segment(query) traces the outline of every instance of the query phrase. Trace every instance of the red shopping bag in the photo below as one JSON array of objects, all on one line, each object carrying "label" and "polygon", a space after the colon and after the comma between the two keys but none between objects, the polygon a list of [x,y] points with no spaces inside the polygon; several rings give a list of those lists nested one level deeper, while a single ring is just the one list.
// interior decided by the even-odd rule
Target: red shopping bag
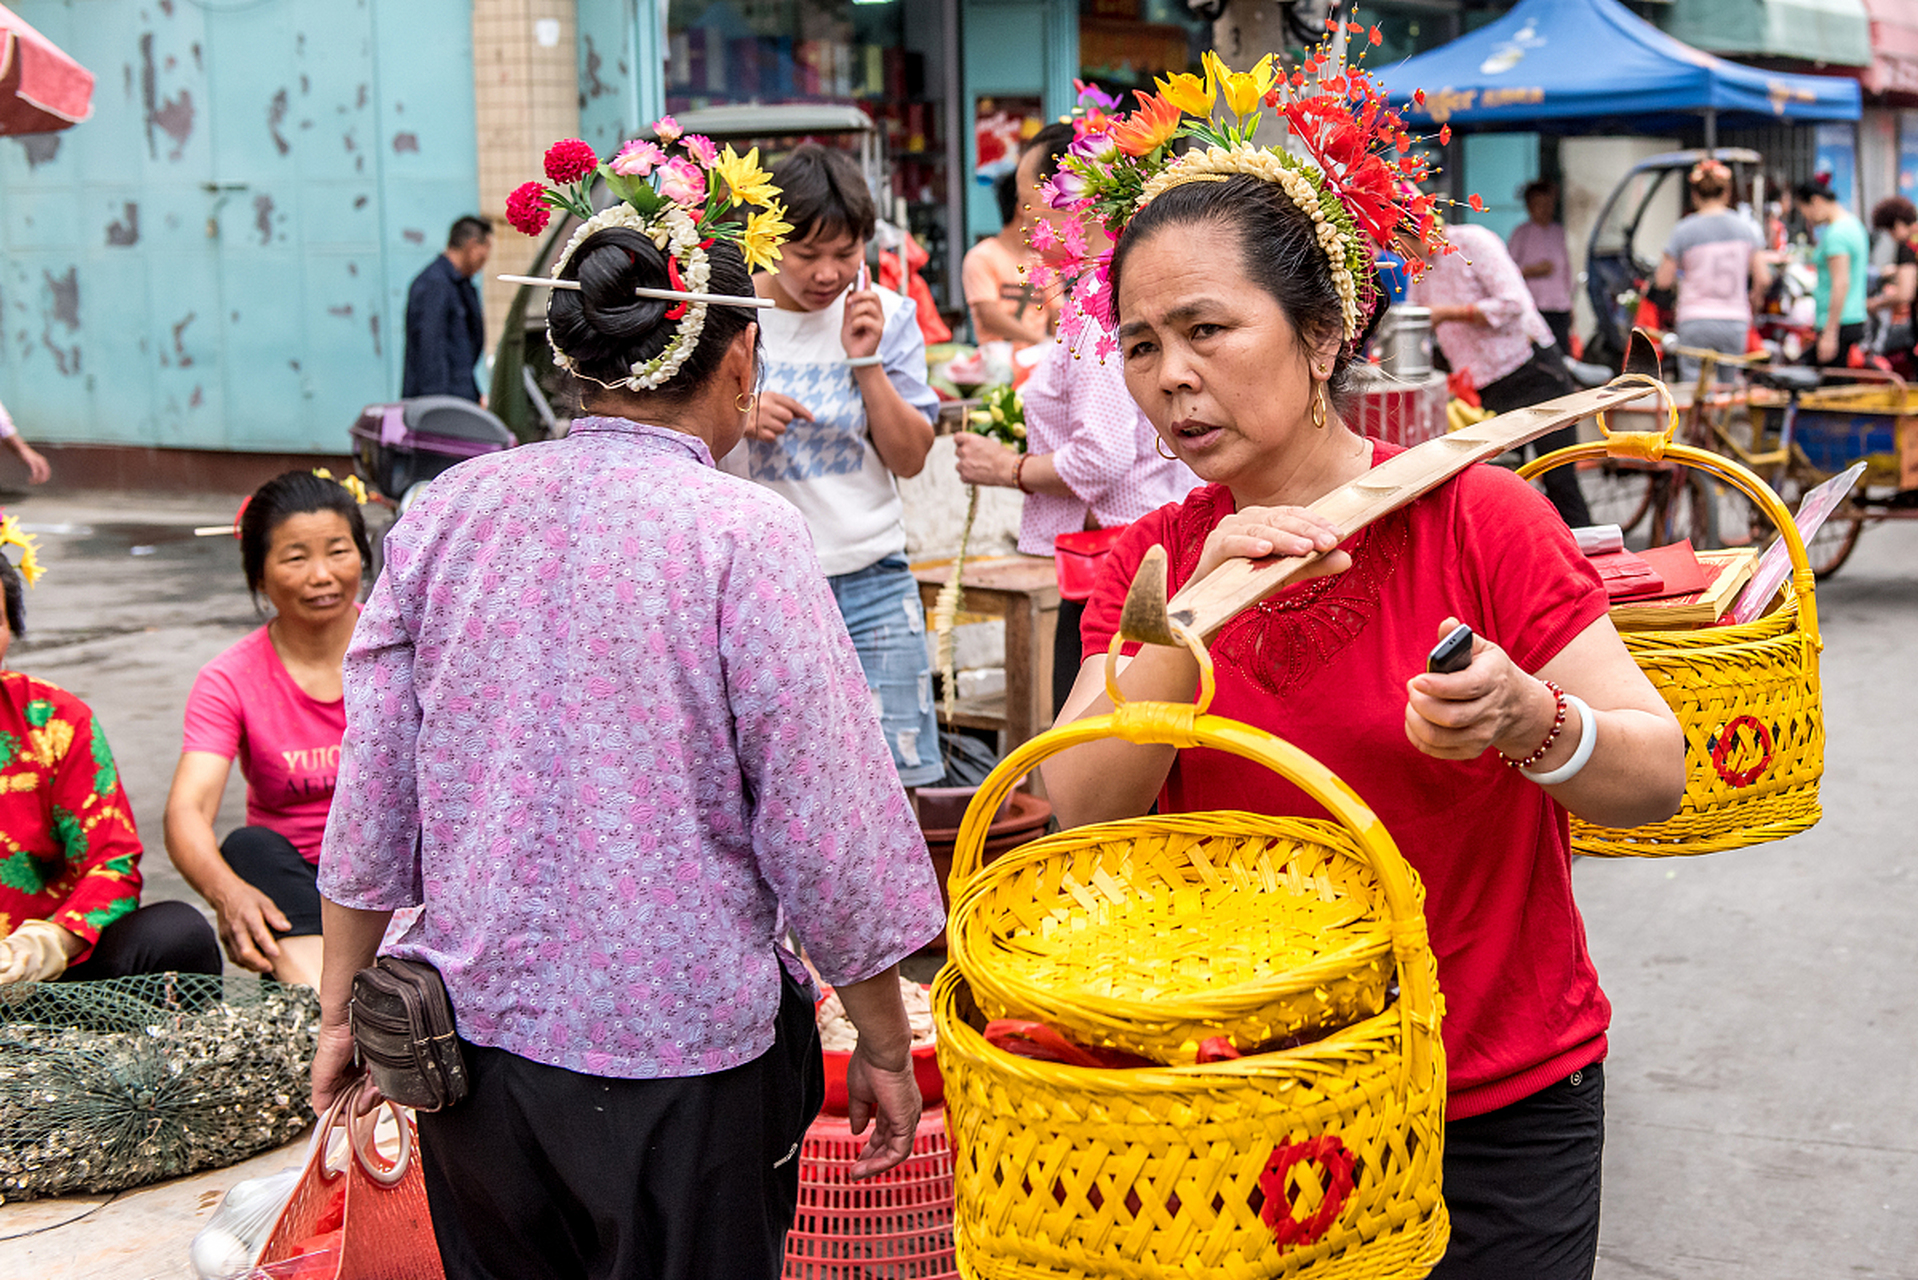
[{"label": "red shopping bag", "polygon": [[1085,600],[1091,596],[1101,567],[1107,555],[1129,526],[1122,525],[1106,528],[1061,534],[1055,538],[1055,568],[1058,587],[1061,597],[1068,600]]},{"label": "red shopping bag", "polygon": [[390,1163],[375,1148],[374,1131],[379,1109],[357,1118],[351,1114],[355,1090],[349,1090],[320,1118],[302,1176],[271,1231],[254,1274],[277,1280],[444,1280],[444,1270],[431,1223],[419,1160],[417,1132],[412,1118],[390,1101],[381,1104],[397,1121],[401,1147]]}]

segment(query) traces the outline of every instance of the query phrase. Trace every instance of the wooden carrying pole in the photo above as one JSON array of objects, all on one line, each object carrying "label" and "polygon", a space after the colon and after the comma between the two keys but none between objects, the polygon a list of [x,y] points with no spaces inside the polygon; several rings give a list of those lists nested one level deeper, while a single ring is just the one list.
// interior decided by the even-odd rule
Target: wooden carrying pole
[{"label": "wooden carrying pole", "polygon": [[[1617,409],[1656,392],[1655,383],[1642,379],[1579,392],[1501,415],[1406,450],[1313,503],[1309,509],[1329,520],[1347,537],[1381,517],[1427,493],[1475,463],[1488,460],[1592,414]],[[1120,631],[1126,639],[1179,647],[1173,622],[1207,642],[1233,617],[1276,592],[1322,555],[1227,561],[1198,582],[1187,583],[1169,603],[1166,598],[1166,554],[1163,547],[1153,547],[1140,564],[1124,604]]]}]

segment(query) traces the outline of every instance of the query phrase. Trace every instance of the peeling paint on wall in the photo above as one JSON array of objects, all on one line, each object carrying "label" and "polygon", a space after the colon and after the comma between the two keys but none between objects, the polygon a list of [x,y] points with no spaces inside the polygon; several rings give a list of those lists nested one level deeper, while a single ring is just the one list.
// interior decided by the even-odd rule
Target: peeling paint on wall
[{"label": "peeling paint on wall", "polygon": [[417,134],[412,132],[401,132],[394,135],[392,143],[393,150],[396,154],[411,153],[418,153],[420,149]]},{"label": "peeling paint on wall", "polygon": [[61,143],[61,135],[56,133],[18,136],[17,140],[21,145],[26,157],[30,171],[36,169],[42,164],[52,161],[58,154]]},{"label": "peeling paint on wall", "polygon": [[402,230],[402,237],[408,244],[423,244],[425,240],[425,232],[415,228],[407,228]]},{"label": "peeling paint on wall", "polygon": [[280,155],[287,155],[290,151],[290,145],[280,131],[280,127],[284,122],[289,110],[289,97],[286,88],[281,88],[270,101],[268,113],[268,131]]},{"label": "peeling paint on wall", "polygon": [[185,349],[183,339],[184,331],[197,319],[197,312],[189,311],[186,316],[171,327],[175,364],[182,368],[190,366],[194,363],[193,357]]},{"label": "peeling paint on wall", "polygon": [[272,221],[275,209],[275,202],[270,194],[261,194],[254,199],[255,225],[260,234],[262,246],[270,244],[272,239]]},{"label": "peeling paint on wall", "polygon": [[142,65],[141,76],[141,93],[150,157],[158,159],[158,149],[155,130],[165,133],[176,144],[168,159],[178,161],[183,157],[185,145],[193,130],[194,110],[191,92],[183,87],[176,96],[163,99],[160,95],[157,73],[154,62],[154,37],[152,31],[141,34],[139,45]]},{"label": "peeling paint on wall", "polygon": [[377,358],[383,355],[383,349],[381,331],[381,316],[375,312],[369,315],[369,325],[373,343],[374,354]]},{"label": "peeling paint on wall", "polygon": [[124,202],[122,218],[109,223],[106,229],[106,242],[109,246],[122,247],[129,247],[138,243],[140,238],[139,221],[139,205],[133,202]]},{"label": "peeling paint on wall", "polygon": [[586,51],[584,74],[580,81],[579,103],[582,109],[591,101],[614,91],[614,86],[609,85],[600,78],[599,72],[603,62],[591,35],[584,35],[583,40]]},{"label": "peeling paint on wall", "polygon": [[69,267],[63,276],[57,277],[49,271],[42,271],[50,298],[43,312],[42,344],[51,353],[59,372],[64,376],[74,376],[80,373],[81,353],[79,345],[63,346],[54,340],[54,325],[64,326],[70,336],[79,329],[79,287],[76,267]]}]

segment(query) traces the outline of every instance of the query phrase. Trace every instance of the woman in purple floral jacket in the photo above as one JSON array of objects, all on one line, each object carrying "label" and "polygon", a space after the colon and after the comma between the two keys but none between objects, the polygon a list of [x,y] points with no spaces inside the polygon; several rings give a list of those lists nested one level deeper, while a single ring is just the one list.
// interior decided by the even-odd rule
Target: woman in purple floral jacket
[{"label": "woman in purple floral jacket", "polygon": [[346,1010],[353,972],[372,961],[393,910],[424,908],[390,951],[437,967],[450,994],[474,1089],[462,1104],[418,1117],[433,1223],[450,1277],[776,1276],[796,1197],[797,1147],[823,1096],[811,981],[774,933],[793,930],[861,1033],[848,1076],[854,1131],[874,1126],[855,1177],[888,1169],[908,1153],[920,1111],[895,966],[941,927],[938,886],[855,653],[796,509],[712,464],[741,438],[757,379],[757,329],[749,306],[636,298],[635,287],[751,297],[754,285],[733,243],[703,244],[703,270],[681,283],[693,250],[634,229],[617,204],[563,261],[580,292],[553,292],[548,322],[557,350],[587,385],[587,411],[565,438],[470,461],[438,478],[386,538],[386,564],[345,659],[347,734],[319,873],[326,921],[322,1040],[312,1075],[316,1108],[353,1082]]}]

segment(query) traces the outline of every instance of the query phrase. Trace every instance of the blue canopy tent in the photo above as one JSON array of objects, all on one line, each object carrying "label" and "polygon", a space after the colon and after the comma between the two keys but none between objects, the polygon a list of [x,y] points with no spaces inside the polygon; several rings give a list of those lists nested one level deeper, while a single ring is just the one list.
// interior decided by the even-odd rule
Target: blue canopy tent
[{"label": "blue canopy tent", "polygon": [[1703,117],[1709,147],[1718,123],[1740,127],[1791,121],[1856,121],[1861,115],[1860,86],[1849,78],[1777,73],[1734,64],[1684,44],[1636,16],[1616,0],[1523,0],[1499,20],[1434,50],[1375,72],[1394,103],[1408,100],[1416,88],[1426,91],[1426,106],[1409,110],[1407,119],[1466,130],[1522,130],[1555,133],[1644,133],[1670,129]]}]

